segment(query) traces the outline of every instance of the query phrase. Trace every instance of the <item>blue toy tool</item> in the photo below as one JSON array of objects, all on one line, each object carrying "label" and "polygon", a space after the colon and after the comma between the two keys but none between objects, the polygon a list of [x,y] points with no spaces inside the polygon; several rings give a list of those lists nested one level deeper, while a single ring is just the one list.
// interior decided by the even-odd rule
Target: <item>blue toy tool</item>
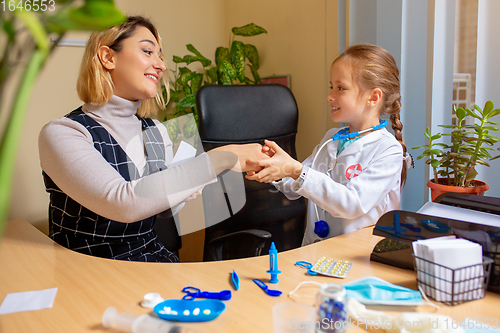
[{"label": "blue toy tool", "polygon": [[170,299],[156,305],[153,310],[161,319],[172,321],[187,322],[203,322],[212,320],[225,310],[226,306],[222,301],[213,299],[199,300],[188,300]]},{"label": "blue toy tool", "polygon": [[270,296],[276,297],[281,295],[282,293],[281,291],[277,290],[272,290],[262,281],[258,279],[253,279],[254,284],[255,283],[261,288]]},{"label": "blue toy tool", "polygon": [[[427,239],[424,236],[407,233],[409,229],[410,230],[415,233],[421,233],[421,228],[420,228],[409,223],[401,223],[398,211],[394,211],[393,216],[393,226],[375,226],[375,228],[393,233],[397,237],[408,238],[423,239]],[[402,227],[408,228],[406,229]]]},{"label": "blue toy tool", "polygon": [[278,251],[273,241],[271,245],[269,252],[270,268],[267,272],[267,273],[271,274],[270,283],[276,283],[279,281],[276,275],[282,272],[278,270],[278,260],[277,255]]},{"label": "blue toy tool", "polygon": [[366,132],[371,131],[377,130],[384,127],[388,125],[388,121],[386,120],[380,120],[380,121],[379,125],[373,126],[371,128],[359,131],[353,132],[349,132],[349,128],[345,128],[340,130],[332,137],[333,141],[339,140],[342,139],[350,139],[359,135]]},{"label": "blue toy tool", "polygon": [[449,226],[443,223],[437,221],[431,220],[420,220],[421,223],[424,227],[426,229],[433,232],[445,234],[446,233],[450,230]]},{"label": "blue toy tool", "polygon": [[329,232],[329,226],[324,220],[320,220],[316,222],[315,221],[314,233],[318,235],[319,237],[324,238],[328,236]]},{"label": "blue toy tool", "polygon": [[298,261],[294,264],[301,267],[307,268],[307,273],[310,275],[317,275],[317,273],[313,271],[312,270],[313,264],[305,261]]},{"label": "blue toy tool", "polygon": [[239,278],[237,274],[234,270],[234,268],[231,276],[232,283],[236,291],[237,290],[239,289]]},{"label": "blue toy tool", "polygon": [[216,293],[212,292],[200,291],[200,289],[193,287],[189,286],[182,289],[183,292],[188,293],[181,299],[186,300],[193,300],[196,298],[206,298],[210,299],[227,300],[231,299],[231,291],[229,290],[225,290]]}]

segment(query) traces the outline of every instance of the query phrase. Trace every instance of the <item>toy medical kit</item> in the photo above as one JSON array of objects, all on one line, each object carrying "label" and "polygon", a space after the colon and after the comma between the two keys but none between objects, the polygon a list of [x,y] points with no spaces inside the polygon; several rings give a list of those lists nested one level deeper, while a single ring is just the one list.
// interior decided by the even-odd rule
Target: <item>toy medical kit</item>
[{"label": "toy medical kit", "polygon": [[239,289],[239,278],[237,274],[234,270],[233,268],[233,271],[231,275],[231,280],[233,285],[236,291],[237,290]]},{"label": "toy medical kit", "polygon": [[229,290],[224,290],[220,292],[214,292],[200,291],[200,289],[193,287],[190,286],[182,288],[182,292],[188,293],[181,299],[186,300],[193,300],[196,298],[219,299],[217,300],[227,300],[231,299],[231,291]]},{"label": "toy medical kit", "polygon": [[380,123],[377,125],[364,130],[353,132],[349,132],[349,128],[344,128],[339,130],[332,138],[333,141],[335,141],[343,139],[350,139],[360,135],[361,134],[371,131],[374,131],[382,128],[387,126],[389,121],[385,120],[380,120]]},{"label": "toy medical kit", "polygon": [[203,322],[213,320],[225,310],[226,306],[221,300],[212,299],[198,300],[170,299],[156,305],[153,310],[161,319],[172,321],[187,322]]},{"label": "toy medical kit", "polygon": [[141,333],[159,332],[157,333],[169,333],[173,332],[184,333],[195,333],[199,331],[178,326],[153,316],[149,314],[145,314],[138,316],[128,313],[123,313],[119,314],[116,308],[112,307],[108,307],[103,314],[102,319],[102,325],[107,328],[113,328],[115,332],[117,330],[124,332]]},{"label": "toy medical kit", "polygon": [[258,279],[253,279],[254,284],[255,283],[261,288],[270,296],[276,297],[281,295],[282,293],[281,291],[277,290],[272,290],[262,281]]},{"label": "toy medical kit", "polygon": [[[336,261],[332,259],[328,259],[325,257],[321,257],[313,266],[311,263],[303,261],[297,261],[295,265],[308,268],[307,272],[311,275],[319,274],[333,277],[342,278],[346,277],[353,264],[348,261]],[[316,274],[310,274],[314,272]]]},{"label": "toy medical kit", "polygon": [[267,272],[267,273],[271,274],[270,283],[276,283],[279,281],[276,275],[282,272],[278,270],[278,259],[277,254],[278,252],[274,242],[272,242],[270,248],[269,252],[270,268]]}]

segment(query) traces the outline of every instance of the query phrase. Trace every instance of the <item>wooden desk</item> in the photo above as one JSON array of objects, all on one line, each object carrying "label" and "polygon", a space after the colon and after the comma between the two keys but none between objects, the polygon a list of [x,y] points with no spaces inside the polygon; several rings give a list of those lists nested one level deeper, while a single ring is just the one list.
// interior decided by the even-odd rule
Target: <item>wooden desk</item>
[{"label": "wooden desk", "polygon": [[[233,291],[232,299],[226,302],[227,308],[214,322],[182,324],[196,328],[203,332],[272,332],[272,308],[275,304],[291,300],[287,295],[300,281],[309,280],[320,282],[345,282],[369,275],[374,275],[396,284],[416,289],[416,280],[414,271],[398,269],[391,266],[369,261],[371,251],[380,238],[372,235],[371,227],[295,250],[279,253],[279,283],[271,287],[283,291],[283,295],[275,298],[267,296],[252,281],[253,277],[267,281],[270,275],[265,273],[269,266],[268,256],[221,262],[201,263],[160,264],[116,261],[83,255],[61,247],[24,220],[9,221],[0,244],[0,301],[9,293],[59,287],[53,308],[5,315],[0,316],[0,332],[111,332],[101,326],[101,317],[106,307],[113,306],[120,312],[127,312],[139,315],[151,311],[138,305],[147,292],[158,292],[166,299],[183,297],[181,289],[189,285],[208,291],[231,289],[230,274],[234,268],[240,278],[240,291]],[[465,303],[454,307],[443,305],[437,312],[460,320],[466,317],[481,318],[499,318],[500,295],[488,292],[484,299]],[[314,262],[322,256],[342,260],[348,260],[354,263],[345,281],[319,276],[314,277],[305,275],[305,269],[293,265],[298,260]],[[417,311],[435,311],[429,306],[420,306]],[[308,288],[304,290],[313,293],[318,289]]]}]

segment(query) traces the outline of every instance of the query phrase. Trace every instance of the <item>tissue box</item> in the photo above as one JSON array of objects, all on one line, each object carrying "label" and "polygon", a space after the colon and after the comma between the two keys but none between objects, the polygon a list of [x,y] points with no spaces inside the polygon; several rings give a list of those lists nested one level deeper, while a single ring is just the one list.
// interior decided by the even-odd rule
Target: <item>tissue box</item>
[{"label": "tissue box", "polygon": [[490,275],[493,260],[487,257],[483,257],[483,263],[453,269],[436,263],[414,255],[415,267],[419,289],[428,296],[439,302],[442,302],[448,305],[454,305],[473,300],[484,298]]}]

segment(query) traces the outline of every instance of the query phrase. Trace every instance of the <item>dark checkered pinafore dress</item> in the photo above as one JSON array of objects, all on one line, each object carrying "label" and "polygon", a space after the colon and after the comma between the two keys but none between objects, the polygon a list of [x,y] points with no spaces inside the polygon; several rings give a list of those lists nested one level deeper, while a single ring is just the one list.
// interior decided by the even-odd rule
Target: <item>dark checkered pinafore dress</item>
[{"label": "dark checkered pinafore dress", "polygon": [[[94,256],[119,260],[158,262],[175,262],[179,259],[161,244],[153,230],[155,216],[132,223],[123,223],[111,220],[97,214],[82,206],[59,189],[49,176],[43,172],[46,190],[50,195],[49,218],[49,235],[54,241],[63,246],[78,252]],[[105,128],[84,113],[81,107],[65,116],[82,124],[92,136],[95,148],[99,151],[109,164],[115,168],[127,182],[140,178],[137,168],[123,150]],[[165,163],[165,154],[163,140],[159,131],[152,120],[148,118],[139,118],[142,123],[147,160],[147,164],[144,175],[150,174],[166,168]]]}]

